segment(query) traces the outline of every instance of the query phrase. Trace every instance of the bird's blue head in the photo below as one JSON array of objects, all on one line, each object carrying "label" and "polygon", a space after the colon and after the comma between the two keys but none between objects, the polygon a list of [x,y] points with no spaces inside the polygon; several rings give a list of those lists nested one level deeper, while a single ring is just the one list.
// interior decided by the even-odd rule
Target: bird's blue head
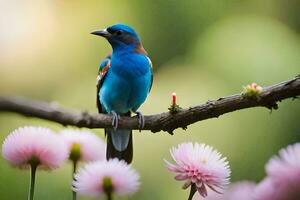
[{"label": "bird's blue head", "polygon": [[121,24],[117,24],[109,27],[105,29],[92,32],[91,34],[97,35],[106,38],[111,45],[113,49],[122,48],[128,48],[130,47],[137,48],[142,45],[139,37],[135,30],[127,25]]}]

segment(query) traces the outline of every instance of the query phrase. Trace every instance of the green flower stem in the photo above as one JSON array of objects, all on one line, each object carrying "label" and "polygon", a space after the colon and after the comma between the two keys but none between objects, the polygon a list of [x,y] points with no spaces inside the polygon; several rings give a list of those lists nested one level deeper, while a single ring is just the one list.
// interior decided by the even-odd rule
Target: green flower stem
[{"label": "green flower stem", "polygon": [[105,193],[107,194],[106,197],[107,195],[107,200],[112,200],[112,193]]},{"label": "green flower stem", "polygon": [[113,190],[114,190],[112,181],[110,177],[104,177],[102,181],[103,181],[103,188],[105,195],[106,193],[107,200],[112,200],[112,196]]},{"label": "green flower stem", "polygon": [[[73,175],[72,173],[73,181],[75,177],[74,177],[77,170],[77,161],[73,161]],[[77,194],[73,189],[72,191],[72,200],[76,200],[77,198]]]},{"label": "green flower stem", "polygon": [[30,184],[29,189],[28,200],[33,200],[34,198],[34,194],[35,182],[36,170],[38,165],[36,164],[31,164],[31,173]]},{"label": "green flower stem", "polygon": [[[74,177],[77,170],[77,166],[79,159],[80,161],[81,153],[81,147],[79,143],[75,143],[72,145],[71,152],[69,158],[72,161],[73,165],[73,170],[72,175],[73,181],[75,177]],[[72,200],[76,200],[77,198],[77,194],[76,192],[72,190]]]},{"label": "green flower stem", "polygon": [[192,200],[195,193],[196,193],[197,189],[195,184],[194,182],[191,186],[190,194],[189,195],[188,200]]}]

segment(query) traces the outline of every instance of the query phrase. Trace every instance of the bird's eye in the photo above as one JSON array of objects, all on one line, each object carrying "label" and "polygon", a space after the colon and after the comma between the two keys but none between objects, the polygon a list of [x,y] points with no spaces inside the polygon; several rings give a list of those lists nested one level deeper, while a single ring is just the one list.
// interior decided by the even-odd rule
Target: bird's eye
[{"label": "bird's eye", "polygon": [[118,36],[122,35],[123,31],[119,30],[114,33]]}]

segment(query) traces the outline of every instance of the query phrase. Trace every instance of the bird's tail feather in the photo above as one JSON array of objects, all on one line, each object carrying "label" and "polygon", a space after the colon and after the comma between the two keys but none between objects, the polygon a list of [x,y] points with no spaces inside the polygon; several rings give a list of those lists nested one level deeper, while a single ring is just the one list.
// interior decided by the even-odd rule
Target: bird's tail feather
[{"label": "bird's tail feather", "polygon": [[132,135],[132,130],[109,130],[105,129],[105,131],[107,138],[107,149],[106,154],[107,160],[111,159],[112,158],[118,158],[118,159],[126,161],[127,163],[131,163],[132,162],[133,154]]}]

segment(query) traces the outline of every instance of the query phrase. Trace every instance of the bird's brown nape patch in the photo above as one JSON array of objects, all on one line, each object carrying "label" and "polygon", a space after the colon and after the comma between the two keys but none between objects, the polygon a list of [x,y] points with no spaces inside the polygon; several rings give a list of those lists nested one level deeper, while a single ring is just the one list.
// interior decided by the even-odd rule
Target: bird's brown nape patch
[{"label": "bird's brown nape patch", "polygon": [[148,54],[146,50],[145,50],[141,44],[138,44],[138,45],[135,50],[134,52],[140,54],[146,55],[147,57]]},{"label": "bird's brown nape patch", "polygon": [[102,74],[106,73],[110,66],[110,61],[108,61],[105,67],[101,70],[101,74]]},{"label": "bird's brown nape patch", "polygon": [[106,59],[108,59],[107,63],[99,73],[103,74],[102,75],[106,73],[110,66],[111,53],[110,55],[109,53],[106,57]]}]

